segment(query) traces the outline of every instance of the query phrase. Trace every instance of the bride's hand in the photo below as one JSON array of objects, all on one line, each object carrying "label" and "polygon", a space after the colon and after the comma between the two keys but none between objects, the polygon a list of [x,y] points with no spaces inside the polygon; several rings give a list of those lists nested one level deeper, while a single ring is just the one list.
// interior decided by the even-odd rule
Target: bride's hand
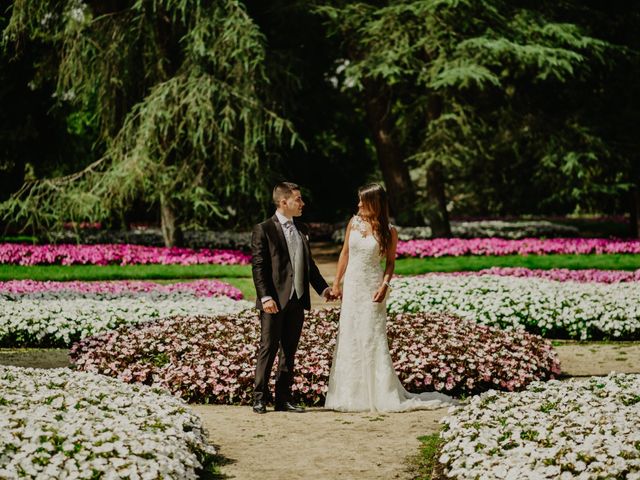
[{"label": "bride's hand", "polygon": [[382,302],[384,299],[386,295],[388,287],[386,285],[382,285],[376,292],[373,298],[373,302],[378,303]]},{"label": "bride's hand", "polygon": [[336,299],[341,299],[342,297],[342,291],[340,286],[338,285],[333,285],[331,291],[331,295]]}]

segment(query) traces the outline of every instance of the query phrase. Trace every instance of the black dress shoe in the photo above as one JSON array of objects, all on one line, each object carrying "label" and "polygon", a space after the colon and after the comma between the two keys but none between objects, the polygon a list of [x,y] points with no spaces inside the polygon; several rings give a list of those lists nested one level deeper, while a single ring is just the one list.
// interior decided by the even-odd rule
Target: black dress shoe
[{"label": "black dress shoe", "polygon": [[290,402],[286,402],[282,403],[277,403],[275,406],[274,410],[277,411],[281,411],[298,413],[302,413],[306,410],[303,407],[291,404]]},{"label": "black dress shoe", "polygon": [[262,401],[256,401],[253,406],[253,410],[254,412],[259,414],[263,414],[267,412],[266,408],[266,404]]}]

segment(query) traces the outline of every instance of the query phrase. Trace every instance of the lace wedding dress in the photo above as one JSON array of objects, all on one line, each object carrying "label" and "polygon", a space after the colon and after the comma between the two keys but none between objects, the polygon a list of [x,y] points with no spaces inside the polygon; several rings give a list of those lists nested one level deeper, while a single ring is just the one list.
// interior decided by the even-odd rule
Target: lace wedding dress
[{"label": "lace wedding dress", "polygon": [[386,329],[386,299],[379,303],[373,302],[374,294],[382,283],[383,272],[378,242],[372,234],[368,233],[366,222],[356,215],[351,222],[348,265],[344,276],[343,293],[338,336],[330,373],[328,392],[326,397],[325,408],[341,411],[403,411],[421,409],[434,409],[452,405],[457,402],[450,397],[437,392],[411,394],[404,389],[394,369],[389,350]]}]

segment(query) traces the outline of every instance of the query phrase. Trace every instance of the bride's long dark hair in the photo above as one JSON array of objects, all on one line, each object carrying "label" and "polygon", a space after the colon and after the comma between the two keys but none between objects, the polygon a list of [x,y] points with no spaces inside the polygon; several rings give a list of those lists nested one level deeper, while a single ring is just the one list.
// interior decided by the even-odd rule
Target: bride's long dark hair
[{"label": "bride's long dark hair", "polygon": [[362,203],[362,210],[361,217],[371,224],[373,233],[380,246],[380,254],[386,256],[391,240],[391,232],[389,226],[389,210],[387,196],[386,192],[380,184],[370,183],[359,188],[358,193],[359,198]]}]

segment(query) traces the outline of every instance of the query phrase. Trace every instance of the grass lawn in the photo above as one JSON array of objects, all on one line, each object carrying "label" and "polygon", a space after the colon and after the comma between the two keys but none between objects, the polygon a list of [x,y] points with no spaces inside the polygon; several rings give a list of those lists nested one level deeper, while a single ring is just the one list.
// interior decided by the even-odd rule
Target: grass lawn
[{"label": "grass lawn", "polygon": [[240,277],[220,277],[216,279],[232,285],[241,290],[245,299],[251,301],[255,301],[256,297],[256,291],[253,282],[252,278]]},{"label": "grass lawn", "polygon": [[558,268],[581,269],[633,270],[640,268],[640,255],[634,254],[600,254],[578,255],[517,255],[495,256],[462,256],[458,257],[448,256],[433,258],[401,258],[396,261],[395,273],[401,275],[414,275],[423,273],[434,272],[473,271],[493,267],[524,267],[534,269],[547,269]]},{"label": "grass lawn", "polygon": [[431,480],[436,478],[440,478],[436,469],[438,464],[437,457],[442,441],[437,433],[417,437],[421,441],[420,452],[411,462],[412,477],[416,480]]},{"label": "grass lawn", "polygon": [[113,265],[104,266],[86,265],[71,265],[67,266],[55,265],[32,266],[0,265],[0,281],[21,279],[62,281],[71,280],[122,280],[127,279],[146,280],[169,279],[223,278],[251,278],[251,267],[247,265],[209,265],[129,265],[125,266]]}]

